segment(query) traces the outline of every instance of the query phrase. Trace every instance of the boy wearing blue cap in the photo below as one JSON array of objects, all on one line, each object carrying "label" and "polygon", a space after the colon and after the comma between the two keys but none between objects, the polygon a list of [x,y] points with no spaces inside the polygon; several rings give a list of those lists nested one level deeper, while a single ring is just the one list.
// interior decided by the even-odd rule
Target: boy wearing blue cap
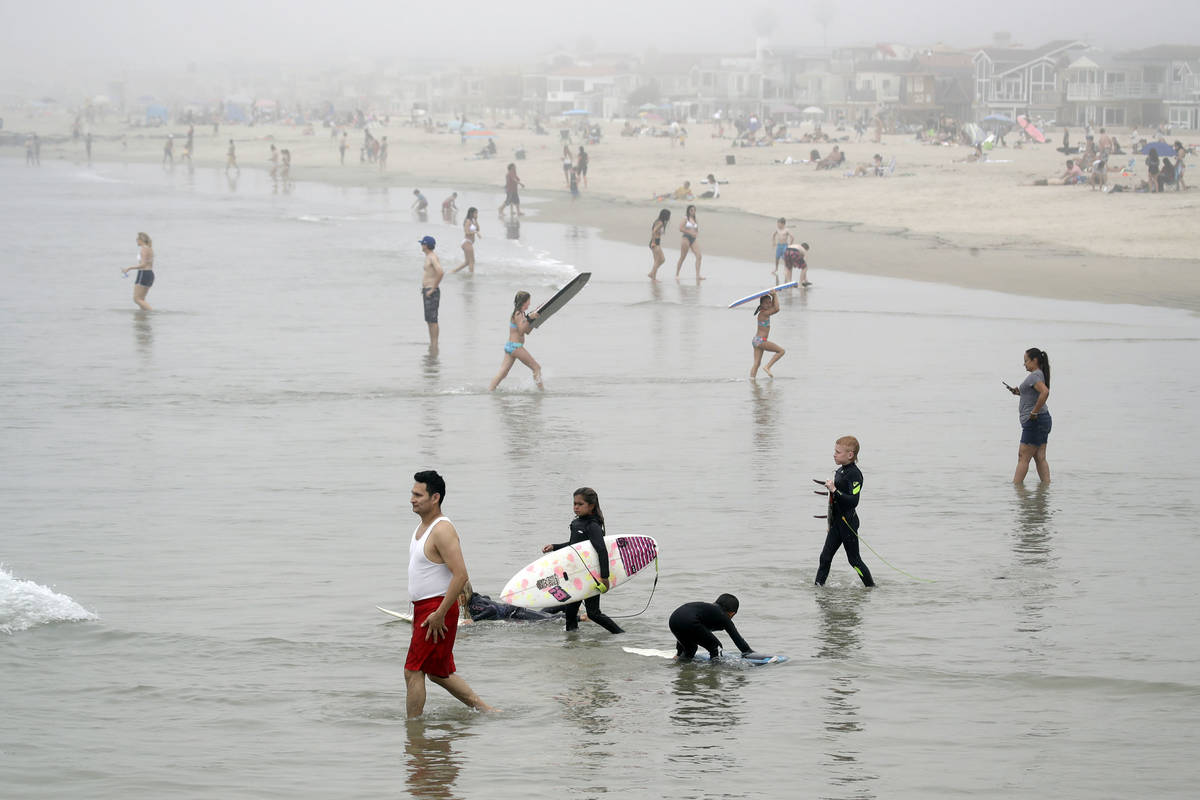
[{"label": "boy wearing blue cap", "polygon": [[430,353],[437,353],[439,329],[438,322],[438,312],[440,301],[440,290],[439,286],[444,274],[440,261],[434,250],[436,246],[436,240],[431,236],[426,235],[418,241],[425,256],[422,283],[422,291],[424,310],[424,317],[428,327],[430,339]]}]

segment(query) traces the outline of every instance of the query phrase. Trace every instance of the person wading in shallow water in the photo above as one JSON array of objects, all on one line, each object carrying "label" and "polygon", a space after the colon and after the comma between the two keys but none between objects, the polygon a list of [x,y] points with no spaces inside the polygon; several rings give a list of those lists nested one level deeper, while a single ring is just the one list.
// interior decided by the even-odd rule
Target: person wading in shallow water
[{"label": "person wading in shallow water", "polygon": [[442,513],[441,505],[445,495],[445,481],[435,470],[416,472],[410,500],[413,511],[421,520],[410,539],[408,575],[410,597],[414,605],[412,634],[404,671],[407,695],[406,708],[408,718],[421,716],[426,700],[426,676],[469,707],[484,711],[493,711],[456,672],[453,650],[459,615],[457,598],[469,579],[456,528]]}]

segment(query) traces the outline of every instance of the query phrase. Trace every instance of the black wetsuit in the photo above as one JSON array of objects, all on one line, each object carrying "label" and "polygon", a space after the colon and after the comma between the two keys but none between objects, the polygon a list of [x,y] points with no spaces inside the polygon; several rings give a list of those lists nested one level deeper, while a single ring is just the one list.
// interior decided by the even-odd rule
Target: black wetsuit
[{"label": "black wetsuit", "polygon": [[[604,541],[604,526],[594,514],[581,517],[577,517],[570,523],[570,536],[569,541],[551,546],[555,550],[586,541],[591,543],[598,557],[600,578],[609,578],[609,563],[607,550]],[[622,628],[600,610],[600,599],[598,595],[582,601],[589,619],[615,634],[624,632]],[[561,606],[566,615],[566,631],[572,631],[578,628],[579,601]]]},{"label": "black wetsuit", "polygon": [[833,557],[840,546],[845,548],[847,558],[866,586],[875,586],[870,571],[860,557],[858,536],[859,520],[855,510],[858,504],[863,481],[862,473],[856,464],[852,463],[839,467],[834,476],[834,490],[830,492],[826,540],[820,556],[819,567],[815,581],[816,585],[824,585],[830,570]]},{"label": "black wetsuit", "polygon": [[478,593],[472,593],[467,605],[472,621],[491,620],[537,621],[553,619],[554,615],[548,612],[520,607],[493,600],[489,597]]},{"label": "black wetsuit", "polygon": [[669,618],[669,626],[677,641],[676,653],[679,658],[686,659],[693,658],[699,646],[705,647],[712,658],[718,658],[721,652],[721,642],[713,635],[713,631],[724,630],[742,653],[752,652],[752,647],[741,637],[727,612],[715,603],[698,601],[684,604],[675,610]]}]

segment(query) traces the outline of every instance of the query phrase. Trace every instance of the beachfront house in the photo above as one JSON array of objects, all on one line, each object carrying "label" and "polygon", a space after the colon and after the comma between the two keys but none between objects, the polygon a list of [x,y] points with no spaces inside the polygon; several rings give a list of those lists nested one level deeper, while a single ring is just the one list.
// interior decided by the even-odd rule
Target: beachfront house
[{"label": "beachfront house", "polygon": [[1074,125],[1149,126],[1166,123],[1175,128],[1196,129],[1200,126],[1200,46],[1171,46],[1164,45],[1111,55],[1092,51],[1078,56],[1067,67],[1066,107],[1060,120]]},{"label": "beachfront house", "polygon": [[1065,70],[1075,54],[1089,49],[1087,43],[1075,40],[1057,40],[1032,49],[1005,47],[989,47],[978,50],[973,57],[975,73],[974,115],[978,120],[996,113],[1014,119],[1021,113],[1034,120],[1052,121],[1056,119],[1065,99]]},{"label": "beachfront house", "polygon": [[560,115],[567,111],[581,110],[599,118],[610,118],[625,111],[625,98],[640,84],[636,73],[629,62],[597,63],[552,66],[540,72],[524,75],[523,106],[527,110],[550,116]]}]

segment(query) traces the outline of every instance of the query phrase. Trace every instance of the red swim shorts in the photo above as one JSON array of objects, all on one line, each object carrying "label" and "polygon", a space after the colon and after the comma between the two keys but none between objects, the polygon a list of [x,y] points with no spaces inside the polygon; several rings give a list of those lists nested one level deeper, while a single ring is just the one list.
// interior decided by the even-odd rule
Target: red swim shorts
[{"label": "red swim shorts", "polygon": [[453,657],[453,648],[457,630],[459,614],[458,602],[454,603],[447,612],[445,620],[447,634],[435,643],[432,636],[426,641],[427,628],[421,624],[438,608],[444,598],[440,596],[416,601],[414,605],[414,618],[412,635],[405,665],[406,670],[423,672],[438,677],[444,678],[454,673],[456,669]]}]

